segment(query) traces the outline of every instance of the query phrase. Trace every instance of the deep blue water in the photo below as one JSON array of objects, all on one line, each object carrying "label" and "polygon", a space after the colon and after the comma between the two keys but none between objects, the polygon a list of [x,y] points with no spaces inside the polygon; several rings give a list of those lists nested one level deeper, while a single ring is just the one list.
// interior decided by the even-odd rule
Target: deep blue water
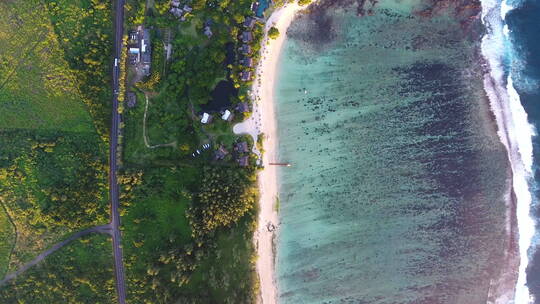
[{"label": "deep blue water", "polygon": [[[520,96],[522,104],[528,114],[529,122],[536,127],[540,126],[540,0],[527,0],[509,4],[517,8],[508,13],[506,21],[510,30],[510,35],[514,49],[512,59],[508,63],[508,67],[513,70],[514,85]],[[540,252],[533,246],[530,250],[531,258],[527,272],[527,284],[531,293],[536,297],[535,303],[540,303]],[[534,201],[538,203],[540,195],[539,187],[540,179],[540,171],[538,165],[540,162],[540,136],[533,138],[533,150],[534,160],[536,164],[534,168],[535,184],[533,185],[534,195]],[[540,208],[536,205],[532,210],[536,218],[540,219]],[[538,223],[537,226],[537,235],[534,240],[538,239]],[[534,244],[539,242],[533,241]]]}]

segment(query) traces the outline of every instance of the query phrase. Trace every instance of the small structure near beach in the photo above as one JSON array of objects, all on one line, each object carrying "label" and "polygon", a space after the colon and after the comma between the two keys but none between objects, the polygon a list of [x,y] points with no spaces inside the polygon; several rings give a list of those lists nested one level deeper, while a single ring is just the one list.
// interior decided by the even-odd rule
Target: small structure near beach
[{"label": "small structure near beach", "polygon": [[244,27],[251,29],[252,29],[256,22],[256,20],[255,19],[251,17],[247,17],[244,22],[244,24],[243,22]]},{"label": "small structure near beach", "polygon": [[233,117],[232,111],[231,113],[229,110],[225,110],[222,115],[221,118],[226,121],[231,121]]},{"label": "small structure near beach", "polygon": [[212,116],[209,114],[205,112],[202,114],[201,123],[206,124],[210,123],[212,120]]},{"label": "small structure near beach", "polygon": [[242,40],[244,43],[248,43],[252,41],[253,40],[253,36],[251,32],[247,31],[244,31],[242,34]]},{"label": "small structure near beach", "polygon": [[250,71],[243,71],[241,74],[241,80],[245,82],[248,81],[250,81],[252,77],[252,72]]},{"label": "small structure near beach", "polygon": [[228,151],[222,146],[220,146],[215,152],[215,159],[217,160],[221,160],[225,158],[228,154]]},{"label": "small structure near beach", "polygon": [[259,8],[259,4],[260,6],[259,2],[253,2],[251,6],[251,10],[256,14]]},{"label": "small structure near beach", "polygon": [[249,57],[247,57],[242,60],[242,65],[249,68],[253,67],[253,59]]},{"label": "small structure near beach", "polygon": [[240,157],[237,161],[239,165],[243,167],[247,167],[249,164],[249,156],[245,155],[247,156],[244,156]]},{"label": "small structure near beach", "polygon": [[246,102],[242,102],[237,105],[236,110],[241,113],[245,113],[250,112],[249,104]]},{"label": "small structure near beach", "polygon": [[247,44],[243,44],[241,48],[240,49],[242,53],[242,54],[247,55],[249,55],[251,52],[251,46],[250,46]]},{"label": "small structure near beach", "polygon": [[236,152],[241,153],[249,153],[249,148],[247,142],[243,141],[238,143],[237,143],[234,148]]}]

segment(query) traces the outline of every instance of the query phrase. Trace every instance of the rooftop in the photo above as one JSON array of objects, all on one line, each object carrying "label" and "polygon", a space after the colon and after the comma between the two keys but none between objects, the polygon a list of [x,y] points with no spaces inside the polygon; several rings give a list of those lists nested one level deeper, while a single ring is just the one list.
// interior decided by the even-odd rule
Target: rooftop
[{"label": "rooftop", "polygon": [[242,113],[249,112],[250,112],[249,105],[247,102],[242,102],[237,105],[236,110]]},{"label": "rooftop", "polygon": [[247,81],[251,80],[252,76],[252,75],[251,71],[244,71],[241,73],[241,77],[242,81]]},{"label": "rooftop", "polygon": [[249,157],[247,156],[243,156],[241,157],[237,160],[240,166],[245,167],[249,165]]},{"label": "rooftop", "polygon": [[205,112],[205,114],[204,112],[201,119],[201,123],[206,124],[210,122],[211,122],[211,120],[212,116],[209,114]]},{"label": "rooftop", "polygon": [[242,153],[247,153],[249,152],[249,148],[247,142],[243,141],[236,144],[235,149],[237,152]]},{"label": "rooftop", "polygon": [[242,41],[245,43],[252,41],[253,37],[252,33],[248,31],[244,31],[242,34]]},{"label": "rooftop", "polygon": [[252,67],[253,65],[253,59],[249,57],[247,57],[243,59],[242,64],[243,65],[247,67]]},{"label": "rooftop", "polygon": [[230,121],[232,118],[232,114],[229,110],[225,110],[225,111],[221,117],[223,120]]},{"label": "rooftop", "polygon": [[220,146],[215,152],[215,158],[216,160],[220,160],[224,158],[228,153],[228,151],[222,146]]},{"label": "rooftop", "polygon": [[243,24],[244,26],[248,28],[252,28],[255,25],[256,21],[255,19],[251,17],[247,17]]},{"label": "rooftop", "polygon": [[248,44],[243,44],[241,48],[242,53],[247,55],[247,54],[251,53],[251,46],[247,45]]}]

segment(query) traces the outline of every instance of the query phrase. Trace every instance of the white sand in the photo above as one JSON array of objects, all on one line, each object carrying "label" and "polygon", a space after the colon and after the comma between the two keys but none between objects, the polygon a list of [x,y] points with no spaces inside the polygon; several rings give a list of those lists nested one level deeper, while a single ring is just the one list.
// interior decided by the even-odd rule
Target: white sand
[{"label": "white sand", "polygon": [[[277,70],[277,66],[283,43],[285,39],[287,29],[298,11],[303,9],[294,2],[277,10],[271,15],[266,24],[266,33],[271,26],[277,27],[281,35],[275,40],[269,40],[265,37],[263,41],[263,47],[261,51],[261,62],[257,68],[255,81],[252,89],[254,102],[253,115],[245,122],[235,125],[233,131],[238,134],[250,134],[256,142],[257,136],[262,132],[265,136],[264,144],[265,153],[263,157],[264,170],[259,173],[259,185],[261,196],[260,203],[260,211],[258,221],[259,225],[254,236],[254,242],[257,249],[258,258],[256,267],[260,282],[260,296],[257,303],[268,304],[277,303],[277,289],[274,272],[274,250],[273,245],[274,233],[268,230],[268,223],[278,226],[278,215],[275,209],[275,205],[278,195],[277,176],[276,167],[268,165],[269,162],[279,161],[276,157],[277,144],[278,144],[274,103],[274,88]],[[254,150],[257,154],[259,151]]]}]

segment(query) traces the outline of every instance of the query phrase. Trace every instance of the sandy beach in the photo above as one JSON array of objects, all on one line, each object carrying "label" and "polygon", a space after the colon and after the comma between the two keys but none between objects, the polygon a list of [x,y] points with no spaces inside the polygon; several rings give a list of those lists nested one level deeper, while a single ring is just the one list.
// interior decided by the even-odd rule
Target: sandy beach
[{"label": "sandy beach", "polygon": [[[254,236],[254,242],[257,250],[258,258],[256,267],[260,282],[260,295],[257,303],[271,304],[277,302],[277,289],[274,272],[274,245],[275,231],[269,231],[269,225],[279,226],[279,219],[275,206],[278,195],[277,176],[276,166],[269,166],[269,162],[279,161],[276,156],[278,142],[276,124],[274,97],[274,89],[278,62],[287,29],[298,11],[304,8],[295,3],[291,3],[277,10],[271,15],[266,24],[266,31],[273,26],[279,30],[280,36],[274,40],[263,39],[261,53],[261,60],[258,66],[252,90],[253,106],[253,115],[246,121],[234,126],[234,132],[238,134],[249,134],[256,140],[259,133],[264,133],[265,137],[263,143],[265,151],[263,158],[264,169],[259,174],[260,204],[260,211],[258,221],[259,225]],[[258,152],[254,146],[254,151],[257,155]]]}]

